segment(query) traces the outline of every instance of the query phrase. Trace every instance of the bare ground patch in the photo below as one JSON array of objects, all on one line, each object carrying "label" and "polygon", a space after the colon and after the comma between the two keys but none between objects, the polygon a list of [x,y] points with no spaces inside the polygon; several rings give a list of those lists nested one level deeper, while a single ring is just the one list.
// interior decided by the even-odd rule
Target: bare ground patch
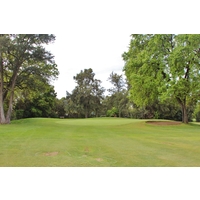
[{"label": "bare ground patch", "polygon": [[47,152],[42,155],[46,156],[55,156],[59,153],[57,152]]},{"label": "bare ground patch", "polygon": [[181,123],[182,122],[170,121],[146,121],[146,123],[154,125],[159,125],[163,126],[172,125],[180,125]]},{"label": "bare ground patch", "polygon": [[104,160],[101,158],[96,158],[95,160],[99,162],[102,162]]}]

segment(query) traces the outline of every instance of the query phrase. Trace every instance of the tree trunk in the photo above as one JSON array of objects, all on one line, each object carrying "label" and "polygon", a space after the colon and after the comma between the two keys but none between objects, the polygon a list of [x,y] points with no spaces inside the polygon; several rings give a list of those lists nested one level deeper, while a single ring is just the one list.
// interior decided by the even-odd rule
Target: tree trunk
[{"label": "tree trunk", "polygon": [[11,115],[13,107],[14,92],[15,84],[16,84],[17,74],[19,67],[17,67],[17,69],[14,73],[12,77],[12,83],[10,89],[10,96],[8,108],[6,116],[6,122],[7,124],[10,123]]},{"label": "tree trunk", "polygon": [[187,109],[185,103],[181,105],[182,109],[182,122],[186,124],[188,124],[188,120]]},{"label": "tree trunk", "polygon": [[11,116],[13,105],[14,91],[15,90],[11,91],[9,103],[9,105],[6,116],[6,122],[7,124],[10,123]]},{"label": "tree trunk", "polygon": [[4,111],[3,102],[4,102],[3,99],[3,70],[2,55],[0,51],[0,124],[4,124],[6,123]]},{"label": "tree trunk", "polygon": [[[0,124],[5,124],[6,123],[4,111],[3,105],[2,94],[0,94]],[[1,92],[0,91],[0,93],[1,93]]]},{"label": "tree trunk", "polygon": [[186,124],[188,124],[188,117],[186,103],[186,99],[182,100],[181,99],[177,97],[178,98],[176,98],[181,107],[182,111],[182,122]]},{"label": "tree trunk", "polygon": [[121,118],[121,111],[122,110],[118,109],[119,113],[119,118]]},{"label": "tree trunk", "polygon": [[[2,90],[2,86],[0,86],[0,124],[5,124],[6,123],[4,111],[3,102],[3,96],[2,92],[3,94]],[[0,84],[2,85],[2,81]]]},{"label": "tree trunk", "polygon": [[88,111],[86,109],[85,114],[85,118],[88,118]]}]

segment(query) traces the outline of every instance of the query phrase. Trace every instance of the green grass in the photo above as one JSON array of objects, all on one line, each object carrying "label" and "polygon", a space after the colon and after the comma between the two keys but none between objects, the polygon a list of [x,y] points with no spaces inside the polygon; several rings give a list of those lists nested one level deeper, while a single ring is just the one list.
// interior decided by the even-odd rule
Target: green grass
[{"label": "green grass", "polygon": [[119,166],[123,167],[128,166],[136,166],[140,167],[145,166],[149,167],[154,166],[200,166],[200,128],[199,124],[159,126],[148,124],[143,120],[126,119],[116,118],[71,119],[53,119],[36,118],[32,119],[26,119],[14,121],[9,125],[0,125],[0,166],[48,166],[74,166],[78,167],[83,166]]}]

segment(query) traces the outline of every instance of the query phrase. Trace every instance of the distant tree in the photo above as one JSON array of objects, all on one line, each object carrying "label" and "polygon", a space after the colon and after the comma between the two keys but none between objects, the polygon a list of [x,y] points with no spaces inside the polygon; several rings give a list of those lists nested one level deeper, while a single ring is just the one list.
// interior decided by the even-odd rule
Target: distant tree
[{"label": "distant tree", "polygon": [[125,81],[124,83],[123,77],[122,75],[118,75],[117,73],[112,72],[108,78],[109,82],[112,84],[113,84],[114,87],[107,90],[112,94],[115,93],[120,93],[118,92],[122,91],[125,86]]},{"label": "distant tree", "polygon": [[56,99],[55,104],[55,108],[54,106],[55,112],[57,117],[61,117],[61,116],[65,117],[66,113],[65,109],[67,102],[66,98],[64,97],[60,99]]},{"label": "distant tree", "polygon": [[54,41],[55,40],[55,36],[51,34],[11,34],[7,35],[0,35],[0,123],[3,124],[9,123],[12,111],[13,110],[14,96],[16,89],[20,90],[27,86],[30,86],[33,79],[39,77],[47,82],[58,75],[58,70],[53,58],[54,57],[50,52],[46,51],[44,46]]},{"label": "distant tree", "polygon": [[194,108],[193,118],[197,121],[195,122],[200,122],[200,103],[199,101],[196,105],[195,110]]},{"label": "distant tree", "polygon": [[82,113],[84,112],[81,105],[80,104],[80,97],[79,92],[77,87],[74,87],[76,88],[72,91],[71,95],[69,92],[68,95],[66,97],[66,104],[65,109],[66,113],[68,116],[69,117],[73,117],[78,118],[82,117]]},{"label": "distant tree", "polygon": [[73,91],[72,90],[72,94],[68,93],[66,98],[67,100],[66,110],[68,114],[80,117],[82,116],[82,114],[87,118],[91,116],[92,113],[93,115],[98,117],[101,106],[101,101],[103,97],[104,89],[101,85],[101,81],[94,78],[95,74],[91,68],[90,68],[88,69],[81,70],[81,72],[75,76],[74,77],[75,82],[76,81],[77,85]]},{"label": "distant tree", "polygon": [[78,105],[79,105],[81,109],[84,113],[85,114],[85,118],[88,118],[89,115],[92,110],[92,108],[91,110],[93,102],[92,95],[92,82],[93,84],[95,74],[94,73],[92,69],[91,68],[89,69],[84,69],[84,71],[81,70],[81,72],[75,76],[74,77],[75,82],[76,80],[77,85],[75,89],[77,90],[77,94],[76,96]]},{"label": "distant tree", "polygon": [[124,80],[122,75],[118,75],[117,73],[112,72],[109,77],[108,80],[112,83],[114,87],[107,90],[110,92],[111,96],[110,98],[111,108],[114,107],[118,110],[118,116],[121,117],[122,111],[124,109],[125,109],[128,102],[127,95],[128,95],[127,90],[125,87],[127,87],[127,86]]},{"label": "distant tree", "polygon": [[94,105],[93,107],[94,113],[96,117],[100,116],[101,111],[102,107],[102,101],[104,97],[104,94],[105,90],[101,85],[102,82],[99,80],[95,79],[93,83],[92,84],[92,93],[93,105]]},{"label": "distant tree", "polygon": [[173,34],[160,34],[156,35],[152,34],[132,34],[128,52],[125,52],[122,56],[125,62],[124,70],[130,85],[131,85],[130,94],[130,98],[139,106],[146,106],[151,104],[156,101],[169,99],[172,101],[176,102],[180,105],[182,112],[182,120],[184,123],[188,123],[188,106],[192,104],[194,106],[199,99],[200,77],[200,66],[199,62],[200,56],[200,35],[188,34],[177,35]]},{"label": "distant tree", "polygon": [[107,117],[117,117],[119,114],[119,112],[117,108],[113,107],[111,108],[113,109],[107,110],[106,116],[107,114]]}]

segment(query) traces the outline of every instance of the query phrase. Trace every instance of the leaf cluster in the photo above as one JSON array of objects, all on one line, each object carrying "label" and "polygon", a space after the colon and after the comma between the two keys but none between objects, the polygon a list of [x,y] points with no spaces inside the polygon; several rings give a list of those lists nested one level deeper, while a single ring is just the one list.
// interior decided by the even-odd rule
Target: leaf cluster
[{"label": "leaf cluster", "polygon": [[131,86],[130,93],[130,98],[138,105],[144,106],[149,104],[156,100],[163,100],[168,98],[172,98],[178,100],[182,103],[191,98],[197,97],[197,93],[199,93],[200,67],[199,61],[200,51],[200,35],[178,35],[172,34],[144,35],[140,34],[138,35],[132,35],[131,41],[129,46],[129,50],[122,55],[125,62],[124,71]]}]

